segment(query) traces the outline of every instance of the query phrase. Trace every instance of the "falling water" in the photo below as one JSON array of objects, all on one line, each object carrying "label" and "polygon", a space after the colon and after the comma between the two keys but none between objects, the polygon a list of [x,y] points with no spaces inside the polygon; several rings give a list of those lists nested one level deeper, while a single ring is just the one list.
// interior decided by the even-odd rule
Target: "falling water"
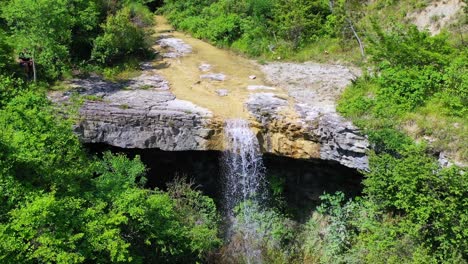
[{"label": "falling water", "polygon": [[[255,218],[255,214],[263,200],[264,168],[258,141],[254,134],[251,130],[247,121],[240,119],[232,119],[226,121],[225,130],[225,137],[227,149],[224,153],[222,163],[223,163],[225,180],[224,193],[224,199],[226,216],[231,225],[228,231],[228,236],[232,236],[234,231],[240,233],[242,237],[242,253],[248,263],[261,263],[261,254],[254,244],[258,224]],[[236,208],[237,216],[234,212]]]}]

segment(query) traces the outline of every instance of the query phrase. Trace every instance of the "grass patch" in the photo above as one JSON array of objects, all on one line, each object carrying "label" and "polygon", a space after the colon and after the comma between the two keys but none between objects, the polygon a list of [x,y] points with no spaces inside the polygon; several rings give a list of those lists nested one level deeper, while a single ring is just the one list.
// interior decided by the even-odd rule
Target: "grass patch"
[{"label": "grass patch", "polygon": [[118,106],[120,107],[118,108],[125,110],[130,108],[128,104],[123,104]]},{"label": "grass patch", "polygon": [[93,95],[85,95],[84,94],[83,99],[90,101],[98,101],[102,102],[103,100],[103,98],[99,96]]},{"label": "grass patch", "polygon": [[438,98],[434,98],[427,102],[426,105],[411,113],[407,113],[401,120],[401,126],[406,133],[418,141],[423,139],[431,141],[431,145],[435,151],[439,152],[442,151],[447,152],[457,160],[462,161],[468,161],[468,119],[461,117],[447,115],[446,112],[449,111]]},{"label": "grass patch", "polygon": [[330,63],[353,64],[358,65],[362,64],[362,58],[357,43],[351,43],[346,45],[342,45],[339,39],[331,38],[325,38],[315,42],[307,45],[303,48],[299,50],[295,51],[286,49],[281,56],[288,59],[295,61],[301,62],[310,61],[314,61],[322,63]]}]

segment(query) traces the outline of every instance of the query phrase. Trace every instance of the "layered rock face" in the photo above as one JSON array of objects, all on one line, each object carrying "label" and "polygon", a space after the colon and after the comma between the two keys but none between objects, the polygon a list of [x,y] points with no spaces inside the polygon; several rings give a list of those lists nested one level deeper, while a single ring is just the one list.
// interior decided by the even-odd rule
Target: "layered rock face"
[{"label": "layered rock face", "polygon": [[[103,143],[122,148],[155,148],[168,151],[191,150],[207,150],[213,148],[209,142],[219,131],[219,125],[211,112],[188,101],[177,99],[169,90],[168,84],[159,75],[151,74],[150,70],[146,70],[142,75],[125,83],[118,83],[106,82],[97,77],[90,78],[85,80],[72,80],[70,85],[75,87],[74,92],[78,92],[86,99],[80,109],[80,121],[74,129],[84,143]],[[68,100],[72,92],[68,92],[61,95],[56,95],[51,98],[58,102]]]},{"label": "layered rock face", "polygon": [[208,127],[213,123],[211,112],[186,101],[176,99],[170,92],[149,93],[145,91],[124,91],[102,98],[110,102],[90,101],[85,103],[80,111],[83,121],[77,126],[75,130],[85,143],[104,143],[123,148],[156,148],[169,151],[188,150],[207,150],[208,142],[214,131]]},{"label": "layered rock face", "polygon": [[[300,159],[319,159],[336,161],[347,167],[368,170],[368,159],[366,155],[369,145],[366,138],[362,136],[357,128],[336,113],[335,106],[336,98],[358,73],[341,66],[310,64],[275,63],[261,66],[266,78],[266,85],[250,85],[244,88],[248,95],[246,99],[239,97],[239,101],[249,114],[251,126],[256,132],[263,152]],[[143,63],[140,76],[121,83],[106,82],[96,76],[90,78],[73,80],[69,83],[73,91],[81,95],[86,99],[80,110],[80,121],[74,129],[84,143],[103,143],[123,148],[152,148],[170,151],[193,150],[223,150],[223,117],[190,101],[177,99],[167,81],[159,75],[152,63]],[[187,55],[193,50],[180,40],[167,37],[158,40],[163,49],[160,54],[167,59],[176,59]],[[200,80],[222,82],[226,76],[219,78],[208,77],[212,66],[205,63],[196,68],[200,73]],[[52,99],[58,102],[68,100],[72,92],[51,95]],[[232,96],[229,89],[216,90],[219,100]]]},{"label": "layered rock face", "polygon": [[365,152],[369,149],[369,144],[366,138],[362,136],[357,128],[334,112],[323,113],[313,109],[308,109],[309,111],[304,112],[304,106],[297,106],[296,112],[288,108],[288,101],[277,97],[273,94],[269,93],[254,94],[247,102],[246,106],[255,118],[257,122],[256,126],[259,131],[260,142],[263,148],[263,152],[286,156],[301,159],[313,159],[334,160],[348,167],[364,170],[368,170],[368,158]]},{"label": "layered rock face", "polygon": [[286,90],[289,96],[290,106],[293,110],[287,108],[287,100],[267,93],[253,95],[247,103],[247,107],[261,125],[262,132],[268,139],[264,145],[266,151],[289,156],[297,158],[317,158],[337,161],[346,167],[368,170],[368,158],[366,153],[369,148],[368,141],[352,123],[337,114],[335,102],[347,85],[361,73],[357,70],[335,65],[325,65],[310,63],[299,64],[287,63],[274,63],[261,66],[269,82]]}]

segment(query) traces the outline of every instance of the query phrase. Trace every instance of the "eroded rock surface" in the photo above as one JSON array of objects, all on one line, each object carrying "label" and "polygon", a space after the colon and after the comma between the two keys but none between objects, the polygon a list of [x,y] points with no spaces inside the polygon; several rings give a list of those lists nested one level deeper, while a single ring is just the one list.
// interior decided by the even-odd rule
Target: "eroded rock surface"
[{"label": "eroded rock surface", "polygon": [[199,77],[202,79],[206,79],[214,81],[222,81],[226,80],[226,75],[225,75],[221,73],[210,73],[208,74],[204,74]]},{"label": "eroded rock surface", "polygon": [[184,56],[188,54],[192,53],[192,47],[184,42],[183,40],[176,38],[172,37],[169,35],[162,35],[158,41],[156,43],[165,51],[160,54],[164,57],[167,58],[175,58]]},{"label": "eroded rock surface", "polygon": [[352,70],[342,66],[324,65],[309,63],[300,64],[286,63],[275,63],[262,66],[267,78],[273,85],[284,88],[293,100],[293,110],[281,109],[276,106],[270,95],[265,93],[252,96],[246,104],[249,110],[261,125],[262,134],[265,138],[263,146],[270,152],[281,155],[285,155],[298,158],[318,158],[328,160],[334,160],[348,167],[366,170],[368,169],[368,159],[366,152],[370,146],[367,140],[353,124],[337,114],[336,109],[336,99],[346,86],[359,74],[359,70]]},{"label": "eroded rock surface", "polygon": [[250,96],[246,103],[246,107],[258,122],[257,128],[258,132],[259,142],[264,152],[284,156],[301,159],[320,159],[320,143],[312,137],[310,137],[304,122],[297,117],[289,108],[289,102],[284,98],[279,97],[272,93],[258,93]]},{"label": "eroded rock surface", "polygon": [[[168,89],[168,84],[160,77],[150,72],[146,71],[140,76],[124,83],[117,83],[107,82],[95,77],[84,80],[71,80],[70,85],[75,87],[73,91],[85,95],[98,95],[99,97],[85,101],[80,110],[81,122],[75,126],[75,131],[84,143],[104,143],[114,146],[125,148],[155,148],[168,151],[185,150],[206,150],[216,148],[210,141],[218,132],[219,128],[213,118],[213,114],[208,110],[196,105],[191,102],[177,99]],[[71,92],[67,92],[60,95],[53,96],[54,101],[67,101]]]},{"label": "eroded rock surface", "polygon": [[[85,96],[85,102],[80,109],[81,119],[75,130],[84,143],[103,143],[124,148],[155,148],[168,151],[191,150],[223,150],[223,118],[231,118],[216,112],[238,106],[238,113],[247,116],[257,134],[263,152],[300,159],[320,159],[336,161],[350,168],[368,169],[368,162],[366,154],[368,147],[367,139],[361,135],[358,129],[336,113],[335,106],[336,99],[346,86],[358,75],[359,71],[340,66],[313,64],[274,63],[261,66],[265,76],[260,76],[262,72],[257,72],[255,78],[243,77],[250,80],[248,84],[239,86],[240,93],[230,86],[239,84],[239,79],[230,72],[229,78],[219,72],[223,71],[223,65],[216,64],[217,73],[211,72],[211,65],[203,60],[194,63],[192,83],[200,83],[200,78],[209,80],[216,84],[222,81],[223,87],[208,92],[204,89],[198,92],[194,89],[198,86],[183,87],[185,94],[180,92],[181,87],[170,87],[175,84],[182,85],[174,79],[171,84],[163,78],[153,66],[153,62],[146,62],[141,65],[142,74],[125,82],[115,83],[105,81],[96,76],[85,79],[70,80],[71,91],[50,96],[57,102],[66,102],[74,91]],[[195,56],[197,52],[192,53],[192,47],[180,39],[165,35],[157,41],[159,51],[165,59],[178,64],[183,63],[183,56]],[[222,105],[213,111],[209,106],[218,105]],[[177,96],[186,96],[187,100],[178,99]],[[211,105],[205,103],[210,100],[214,100]]]}]

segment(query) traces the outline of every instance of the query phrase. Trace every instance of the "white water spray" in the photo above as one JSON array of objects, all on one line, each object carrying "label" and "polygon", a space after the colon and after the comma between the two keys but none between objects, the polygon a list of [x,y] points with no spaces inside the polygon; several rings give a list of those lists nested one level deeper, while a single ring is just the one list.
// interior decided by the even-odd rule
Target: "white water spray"
[{"label": "white water spray", "polygon": [[[232,224],[228,232],[228,236],[233,236],[232,232],[239,232],[242,236],[242,252],[240,252],[246,259],[247,263],[262,263],[260,251],[254,244],[256,240],[258,224],[255,218],[255,214],[263,200],[264,168],[258,141],[255,135],[250,129],[247,121],[240,119],[226,120],[225,131],[225,140],[227,145],[227,149],[224,153],[222,163],[223,163],[225,180],[224,189],[224,200],[226,216]],[[234,209],[238,210],[239,214],[235,216]],[[236,230],[232,230],[232,225],[236,226]]]}]

